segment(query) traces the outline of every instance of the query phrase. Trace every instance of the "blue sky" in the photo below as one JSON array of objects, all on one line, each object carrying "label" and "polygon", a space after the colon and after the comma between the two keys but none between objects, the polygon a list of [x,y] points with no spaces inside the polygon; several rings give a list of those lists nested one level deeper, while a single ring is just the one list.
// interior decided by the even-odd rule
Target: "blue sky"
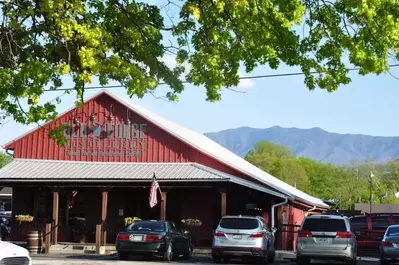
[{"label": "blue sky", "polygon": [[[205,91],[203,87],[186,86],[185,90],[181,95],[178,103],[171,103],[155,98],[150,94],[141,99],[132,99],[138,104],[168,119],[199,132],[210,132],[245,126],[264,128],[274,126],[306,128],[319,127],[331,132],[375,135],[380,136],[399,136],[399,126],[395,119],[399,116],[398,100],[399,96],[399,81],[389,75],[373,76],[360,76],[355,72],[351,72],[352,83],[331,94],[323,90],[308,91],[303,82],[303,76],[280,77],[251,80],[247,80],[241,83],[237,89],[246,93],[239,93],[228,90],[223,90],[223,97],[220,102],[210,103],[205,101]],[[24,126],[11,121],[0,128],[0,146],[32,128],[36,125]],[[265,67],[260,67],[253,72],[245,75],[254,75],[299,72],[296,68],[283,67],[275,72]],[[61,112],[73,106],[75,99],[75,93],[62,96],[62,102],[58,107],[58,111]],[[47,92],[40,99],[44,102],[49,101],[62,94],[61,92]],[[114,88],[108,90],[122,97],[128,98],[123,88]],[[168,87],[160,86],[156,94],[162,96],[166,93]],[[399,67],[390,71],[399,77]],[[86,96],[90,96],[99,91],[86,91]],[[72,87],[73,83],[67,82],[64,87]]]}]

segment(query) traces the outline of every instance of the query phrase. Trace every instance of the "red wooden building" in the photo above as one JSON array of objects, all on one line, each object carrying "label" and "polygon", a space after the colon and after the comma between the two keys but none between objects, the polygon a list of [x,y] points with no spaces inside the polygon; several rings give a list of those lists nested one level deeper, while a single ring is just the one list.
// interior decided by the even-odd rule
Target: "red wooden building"
[{"label": "red wooden building", "polygon": [[[307,211],[323,211],[329,207],[321,200],[304,193],[261,170],[209,139],[205,136],[182,127],[105,91],[103,91],[85,101],[83,108],[73,108],[60,115],[56,120],[23,135],[4,146],[8,153],[13,153],[14,160],[0,171],[0,186],[13,187],[12,212],[14,216],[20,214],[34,215],[34,222],[28,224],[13,222],[11,239],[15,241],[24,241],[28,230],[37,229],[44,231],[45,223],[52,222],[52,244],[59,242],[83,242],[103,244],[114,242],[116,233],[124,227],[124,218],[136,216],[145,219],[168,219],[179,223],[181,219],[188,218],[200,219],[203,224],[198,230],[196,240],[199,245],[210,245],[213,227],[224,214],[250,214],[263,215],[273,227],[282,228],[284,224],[299,224]],[[148,202],[151,179],[155,172],[164,197],[157,206],[151,209]],[[66,146],[61,146],[49,137],[50,129],[64,127],[64,134],[67,140]],[[279,247],[287,249],[292,246],[293,236],[286,233],[279,233]]]}]

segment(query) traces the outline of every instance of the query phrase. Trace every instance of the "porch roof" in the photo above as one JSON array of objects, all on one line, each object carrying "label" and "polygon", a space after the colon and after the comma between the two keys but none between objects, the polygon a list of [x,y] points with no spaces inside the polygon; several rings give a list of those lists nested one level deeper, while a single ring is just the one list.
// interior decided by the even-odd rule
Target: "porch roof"
[{"label": "porch roof", "polygon": [[75,161],[45,160],[29,159],[14,159],[13,161],[0,170],[0,183],[33,182],[78,182],[82,181],[103,182],[151,182],[153,174],[155,172],[158,182],[199,182],[203,181],[214,182],[230,182],[282,198],[287,198],[287,196],[258,184],[211,168],[197,163],[137,163],[115,162],[97,162]]}]

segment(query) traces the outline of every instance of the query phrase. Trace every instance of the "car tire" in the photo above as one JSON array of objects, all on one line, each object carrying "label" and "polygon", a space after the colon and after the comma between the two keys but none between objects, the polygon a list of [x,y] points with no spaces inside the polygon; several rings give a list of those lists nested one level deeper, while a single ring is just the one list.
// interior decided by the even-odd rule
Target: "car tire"
[{"label": "car tire", "polygon": [[122,253],[118,252],[119,259],[122,260],[126,261],[129,260],[129,255],[125,253]]},{"label": "car tire", "polygon": [[185,253],[183,257],[183,258],[188,260],[192,258],[193,252],[193,246],[191,245],[189,245],[188,248]]},{"label": "car tire", "polygon": [[274,263],[275,261],[275,251],[274,251],[270,253],[269,252],[268,261],[270,263]]},{"label": "car tire", "polygon": [[267,265],[269,262],[269,258],[268,260],[269,256],[269,251],[265,251],[263,254],[263,257],[260,258],[260,263],[263,265]]},{"label": "car tire", "polygon": [[212,255],[212,259],[213,263],[220,263],[221,261],[221,257],[220,256]]},{"label": "car tire", "polygon": [[389,263],[389,262],[385,260],[385,259],[381,257],[380,260],[380,264],[383,265],[388,265]]},{"label": "car tire", "polygon": [[168,244],[163,257],[163,260],[168,262],[172,260],[173,258],[173,247],[172,243],[170,243]]},{"label": "car tire", "polygon": [[303,258],[297,257],[296,262],[297,265],[309,265],[311,263],[311,259],[309,258]]}]

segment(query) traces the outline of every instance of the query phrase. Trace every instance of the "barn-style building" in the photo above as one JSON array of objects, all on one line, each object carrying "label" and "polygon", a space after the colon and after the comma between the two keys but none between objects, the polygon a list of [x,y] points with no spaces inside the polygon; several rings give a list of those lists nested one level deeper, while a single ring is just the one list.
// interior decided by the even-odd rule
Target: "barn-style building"
[{"label": "barn-style building", "polygon": [[[213,227],[224,214],[244,214],[261,215],[280,231],[291,225],[300,224],[307,211],[320,212],[329,208],[322,200],[311,196],[266,173],[203,135],[187,129],[106,91],[102,91],[84,102],[83,108],[73,108],[63,113],[55,120],[25,134],[2,147],[14,156],[14,160],[0,171],[0,186],[13,187],[12,215],[29,214],[35,217],[32,223],[21,223],[14,220],[12,224],[11,241],[24,241],[29,230],[36,229],[44,231],[46,223],[52,222],[51,243],[68,242],[95,243],[102,246],[115,241],[116,233],[125,227],[124,217],[138,217],[142,219],[167,219],[179,224],[181,219],[192,218],[201,220],[202,224],[197,230],[196,244],[210,247]],[[158,196],[159,203],[153,208],[149,208],[149,190],[154,172],[158,180],[163,196]],[[291,233],[280,232],[278,238],[280,249],[291,249],[294,237]],[[62,127],[67,141],[65,146],[58,145],[48,134],[53,129]]]}]

